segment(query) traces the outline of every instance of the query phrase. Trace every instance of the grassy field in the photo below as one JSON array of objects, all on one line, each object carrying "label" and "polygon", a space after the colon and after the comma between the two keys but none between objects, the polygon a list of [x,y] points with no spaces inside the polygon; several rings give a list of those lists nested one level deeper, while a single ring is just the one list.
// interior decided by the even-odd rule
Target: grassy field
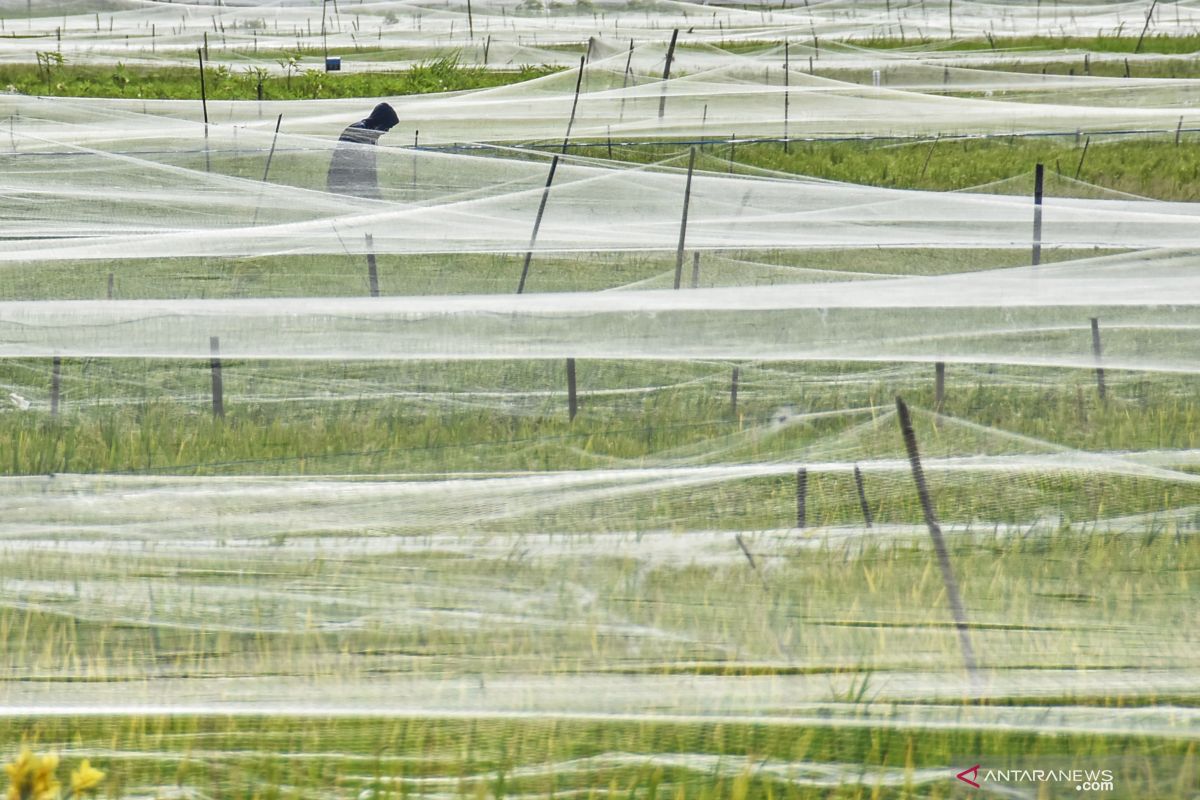
[{"label": "grassy field", "polygon": [[[555,68],[526,65],[514,70],[489,70],[460,65],[454,56],[434,58],[410,67],[389,72],[326,73],[319,58],[287,53],[277,59],[286,66],[283,76],[255,67],[234,68],[212,67],[205,69],[205,91],[212,100],[281,100],[356,97],[378,97],[451,91],[498,86],[550,74]],[[51,96],[143,98],[148,99],[200,99],[201,88],[197,69],[178,67],[151,68],[63,63],[43,66],[16,63],[0,65],[0,85],[25,94]]]},{"label": "grassy field", "polygon": [[[0,705],[0,760],[24,744],[104,768],[106,798],[602,797],[607,798],[950,798],[964,795],[953,774],[972,765],[1113,769],[1113,797],[1195,798],[1198,785],[1195,659],[1200,489],[1185,455],[1165,476],[1113,468],[1142,451],[1196,449],[1200,404],[1194,377],[1110,372],[1107,402],[1097,399],[1091,371],[950,364],[943,420],[933,418],[933,369],[927,365],[741,363],[737,410],[729,397],[732,363],[579,361],[581,414],[567,421],[563,363],[544,361],[436,363],[226,362],[227,418],[211,416],[209,363],[64,359],[62,415],[48,415],[49,360],[0,362],[0,388],[34,401],[31,409],[0,412],[0,472],[10,478],[0,537]],[[1027,193],[1032,164],[1109,189],[1169,200],[1195,200],[1200,161],[1190,137],[1091,142],[1082,168],[1083,141],[1004,139],[956,142],[744,144],[706,148],[707,168],[768,169],[885,186],[945,190],[1009,181],[999,189]],[[176,259],[48,264],[3,274],[0,299],[102,298],[111,272],[117,298],[362,295],[366,288],[361,259],[299,256],[244,260]],[[1023,251],[706,253],[705,285],[795,280],[789,269],[931,274],[1022,265]],[[928,546],[893,407],[898,392],[917,409],[916,432],[928,462],[980,454],[1015,459],[1004,471],[932,470],[930,480],[982,668],[982,691],[967,680],[944,585]],[[511,292],[521,265],[517,255],[379,257],[383,294]],[[531,291],[591,290],[661,279],[673,266],[670,254],[537,258]],[[526,77],[452,68],[452,78],[421,72],[332,80],[314,96],[302,77],[270,79],[266,97],[355,96],[476,86]],[[67,64],[51,77],[52,92],[186,97],[188,73],[135,76],[126,83]],[[704,477],[674,484],[568,484],[575,471],[712,468],[765,464],[765,475]],[[796,462],[841,465],[808,476],[804,531],[796,523]],[[497,504],[484,477],[528,473],[562,479],[518,485]],[[209,83],[213,96],[252,97],[257,79],[231,75]],[[876,529],[866,530],[850,464],[872,463],[864,482]],[[119,713],[177,697],[215,711]],[[661,145],[619,149],[618,159],[648,163],[680,150]],[[1099,191],[1052,175],[1050,195]],[[1066,785],[1021,788],[1033,796],[1080,796]],[[238,700],[270,699],[289,713],[258,713]],[[1150,37],[1144,49],[1168,53],[1189,46]],[[256,178],[258,160],[217,166]],[[6,68],[14,80],[45,81],[32,69]],[[263,476],[298,481],[304,496]]]}]

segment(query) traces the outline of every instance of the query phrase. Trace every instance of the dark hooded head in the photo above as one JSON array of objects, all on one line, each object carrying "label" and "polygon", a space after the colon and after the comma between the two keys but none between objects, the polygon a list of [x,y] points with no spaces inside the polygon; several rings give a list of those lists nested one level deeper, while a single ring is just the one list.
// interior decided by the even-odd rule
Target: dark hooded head
[{"label": "dark hooded head", "polygon": [[398,116],[392,107],[387,103],[381,103],[376,106],[368,117],[364,121],[366,127],[373,130],[387,132],[399,122]]}]

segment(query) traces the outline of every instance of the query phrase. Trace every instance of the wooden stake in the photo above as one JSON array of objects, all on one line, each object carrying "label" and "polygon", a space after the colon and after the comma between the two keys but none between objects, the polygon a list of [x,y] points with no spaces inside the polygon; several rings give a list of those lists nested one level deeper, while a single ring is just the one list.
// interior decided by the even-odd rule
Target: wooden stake
[{"label": "wooden stake", "polygon": [[698,250],[693,253],[693,259],[691,283],[691,289],[699,288],[700,270],[700,254]]},{"label": "wooden stake", "polygon": [[373,247],[373,235],[368,233],[365,236],[367,255],[369,290],[370,297],[380,297],[379,288],[376,257]]},{"label": "wooden stake", "polygon": [[682,272],[690,196],[696,151],[694,145],[689,151],[688,171],[686,181],[680,230],[678,242],[674,279],[674,289],[680,289]]},{"label": "wooden stake", "polygon": [[61,357],[55,355],[52,360],[52,368],[50,410],[51,416],[58,416],[60,403],[61,375]]},{"label": "wooden stake", "polygon": [[1044,165],[1037,162],[1035,169],[1035,180],[1034,201],[1035,205],[1033,233],[1032,265],[1040,265],[1041,251],[1042,225],[1042,211],[1044,180]]},{"label": "wooden stake", "polygon": [[265,165],[262,182],[267,182],[270,168],[276,147],[278,134],[280,130],[283,113],[280,113],[277,118],[277,122],[274,131],[272,142]]},{"label": "wooden stake", "polygon": [[581,57],[579,67],[577,82],[575,89],[573,102],[567,127],[562,146],[562,153],[566,154],[571,130],[576,114],[581,88],[585,65],[585,57]]},{"label": "wooden stake", "polygon": [[[268,181],[269,172],[273,157],[276,147],[278,134],[280,129],[282,118],[282,113],[278,115],[272,142],[264,169],[262,181],[264,184]],[[257,225],[257,218],[261,207],[256,203],[255,212],[252,219],[252,226]],[[258,201],[261,202],[262,196],[261,190]]]},{"label": "wooden stake", "polygon": [[1135,54],[1140,53],[1140,51],[1144,37],[1148,29],[1158,0],[1153,0],[1153,1],[1147,14],[1144,26],[1138,39],[1134,50]]},{"label": "wooden stake", "polygon": [[784,86],[785,87],[784,98],[783,137],[784,138],[783,147],[785,153],[789,153],[789,131],[790,87],[790,63],[789,54],[790,46],[786,38],[785,41]]},{"label": "wooden stake", "polygon": [[533,250],[547,202],[559,159],[556,154],[552,160],[546,183],[542,195],[531,235],[530,244],[526,254],[517,290],[518,294],[523,293],[529,271]]},{"label": "wooden stake", "polygon": [[212,405],[214,417],[223,419],[225,415],[223,397],[222,364],[219,355],[219,337],[210,337],[212,396]]},{"label": "wooden stake", "polygon": [[935,139],[931,144],[930,148],[927,152],[920,175],[923,179],[925,175],[936,146],[940,139],[940,132],[935,135]]},{"label": "wooden stake", "polygon": [[940,416],[943,412],[945,393],[945,362],[935,362],[935,413]]},{"label": "wooden stake", "polygon": [[868,503],[865,491],[864,480],[859,465],[854,465],[854,477],[861,509],[866,527],[871,528],[873,524],[873,516]]},{"label": "wooden stake", "polygon": [[796,475],[796,506],[797,518],[796,527],[803,530],[806,526],[806,501],[808,477],[806,468],[799,468]]},{"label": "wooden stake", "polygon": [[111,300],[114,299],[114,273],[110,272],[108,275],[107,284],[107,299]]},{"label": "wooden stake", "polygon": [[1180,143],[1181,137],[1182,127],[1184,119],[1181,115],[1179,120],[1175,134],[1174,144],[1178,147]]},{"label": "wooden stake", "polygon": [[623,121],[623,117],[626,99],[624,90],[627,88],[628,82],[631,72],[631,62],[634,49],[634,42],[631,37],[623,78],[622,89],[622,97],[619,112],[619,121]]},{"label": "wooden stake", "polygon": [[474,37],[473,18],[472,8],[470,0],[467,0],[466,6],[467,10],[469,29],[469,36],[472,41]]},{"label": "wooden stake", "polygon": [[1106,387],[1104,369],[1101,365],[1102,355],[1102,349],[1098,318],[1094,317],[1090,320],[1091,324],[1092,344],[1093,354],[1097,364],[1095,372],[1096,376],[1098,395],[1101,401],[1106,400]]},{"label": "wooden stake", "polygon": [[940,526],[936,518],[925,481],[917,444],[908,409],[901,398],[897,397],[896,402],[902,433],[923,514],[933,542],[948,599],[958,632],[961,652],[966,670],[974,678],[977,671],[966,616]]},{"label": "wooden stake", "polygon": [[1074,175],[1074,180],[1078,180],[1080,176],[1083,164],[1090,146],[1090,136],[1088,136],[1085,141],[1083,150]]},{"label": "wooden stake", "polygon": [[568,400],[569,420],[573,422],[576,416],[578,408],[577,395],[576,366],[574,357],[566,359],[566,366],[568,390]]},{"label": "wooden stake", "polygon": [[205,147],[206,171],[211,171],[211,165],[209,147],[208,143],[209,135],[208,127],[209,123],[207,108],[206,88],[204,72],[204,63],[205,59],[204,54],[206,47],[205,45],[205,50],[198,49],[198,53],[202,106],[203,114]]},{"label": "wooden stake", "polygon": [[770,587],[766,580],[765,576],[760,572],[753,556],[742,538],[740,533],[735,533],[735,539],[738,545],[750,566],[759,576],[765,589],[769,590]]},{"label": "wooden stake", "polygon": [[676,27],[673,31],[666,57],[663,75],[662,79],[663,83],[658,114],[659,119],[664,118],[666,100],[667,84],[670,76],[670,72],[679,31]]}]

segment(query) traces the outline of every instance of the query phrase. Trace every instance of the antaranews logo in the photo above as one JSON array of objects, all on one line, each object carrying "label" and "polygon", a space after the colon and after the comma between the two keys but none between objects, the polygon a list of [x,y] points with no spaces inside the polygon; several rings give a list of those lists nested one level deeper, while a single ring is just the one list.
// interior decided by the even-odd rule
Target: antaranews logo
[{"label": "antaranews logo", "polygon": [[985,768],[980,764],[976,764],[955,774],[956,779],[976,789],[982,788],[982,783],[1004,784],[1041,783],[1062,783],[1073,784],[1077,792],[1114,791],[1113,772],[1109,769],[1038,769],[1016,768],[993,769]]}]

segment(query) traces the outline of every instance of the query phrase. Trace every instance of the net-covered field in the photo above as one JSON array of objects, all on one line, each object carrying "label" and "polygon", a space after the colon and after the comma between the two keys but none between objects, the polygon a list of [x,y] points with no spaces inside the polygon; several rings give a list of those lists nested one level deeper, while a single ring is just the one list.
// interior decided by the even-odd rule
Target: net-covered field
[{"label": "net-covered field", "polygon": [[[46,95],[0,94],[0,669],[0,760],[27,748],[104,770],[97,792],[111,798],[656,797],[689,798],[1198,796],[1200,720],[1200,210],[1196,205],[1196,3],[803,3],[784,7],[592,3],[62,3],[53,10],[1,0],[0,62],[33,72]],[[386,98],[401,120],[376,146],[342,146],[377,165],[378,197],[330,193],[326,179],[339,132]],[[472,90],[330,100],[354,86],[424,92],[433,61]],[[199,50],[206,62],[204,104],[174,84]],[[57,796],[16,760],[15,800]],[[316,71],[326,51],[342,56],[346,75]],[[157,81],[174,100],[132,96]]]}]

